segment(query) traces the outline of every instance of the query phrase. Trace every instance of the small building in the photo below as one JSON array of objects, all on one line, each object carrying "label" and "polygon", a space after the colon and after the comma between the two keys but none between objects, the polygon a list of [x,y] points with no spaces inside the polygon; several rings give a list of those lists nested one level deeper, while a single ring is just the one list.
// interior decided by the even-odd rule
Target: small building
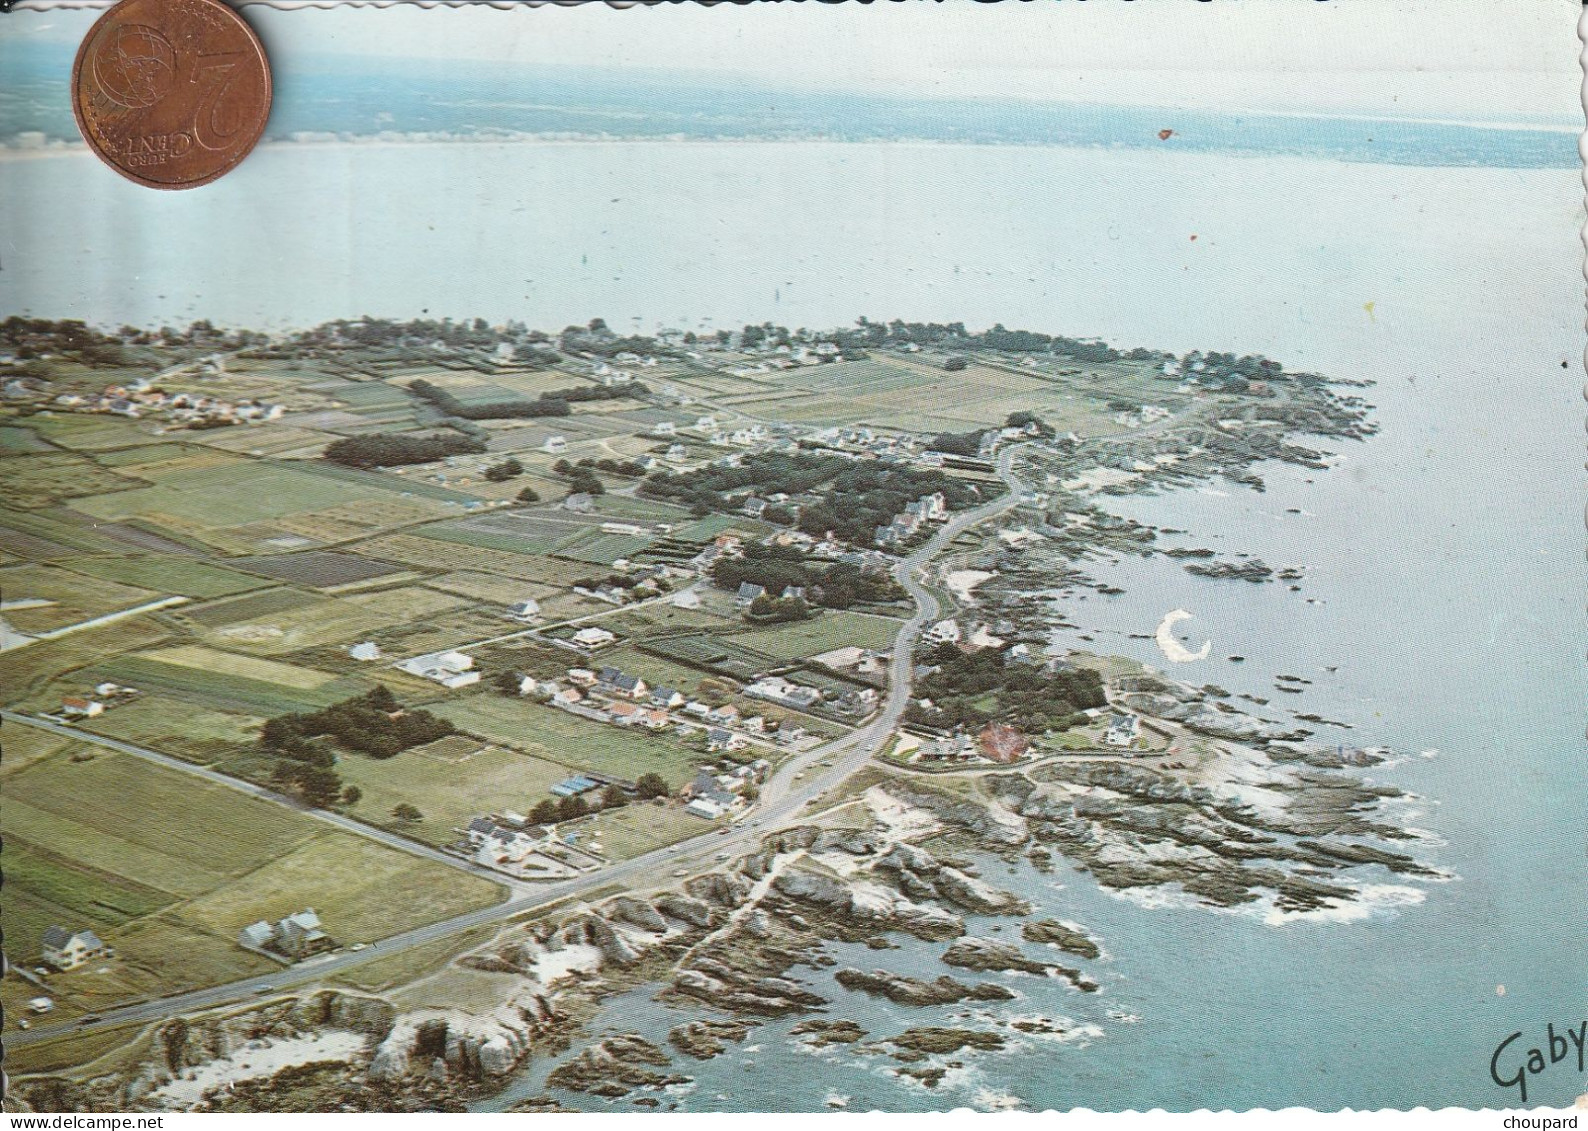
[{"label": "small building", "polygon": [[1117,747],[1130,747],[1139,735],[1140,729],[1140,720],[1138,716],[1127,714],[1114,714],[1105,735],[1106,744]]},{"label": "small building", "polygon": [[584,687],[594,686],[598,680],[597,673],[588,669],[576,667],[567,669],[567,675],[570,681],[577,686]]},{"label": "small building", "polygon": [[740,713],[737,707],[732,704],[728,704],[711,710],[707,716],[709,722],[724,726],[733,725],[739,721]]},{"label": "small building", "polygon": [[583,701],[586,696],[576,687],[570,687],[558,691],[552,698],[553,705],[564,708],[576,705]]},{"label": "small building", "polygon": [[482,674],[474,668],[474,661],[472,657],[458,651],[448,651],[415,657],[399,664],[399,669],[432,681],[450,689],[454,689],[478,683]]},{"label": "small building", "polygon": [[43,960],[46,964],[62,971],[69,971],[108,954],[106,945],[92,930],[84,929],[70,933],[62,927],[52,925],[43,932],[41,952]]},{"label": "small building", "polygon": [[89,718],[97,717],[105,712],[105,706],[101,701],[69,696],[62,699],[62,713],[69,716]]},{"label": "small building", "polygon": [[509,606],[508,612],[510,616],[517,620],[526,622],[540,619],[541,610],[538,600],[531,598],[526,598]]},{"label": "small building", "polygon": [[54,1000],[46,996],[38,996],[29,1000],[28,1005],[30,1012],[37,1014],[45,1014],[51,1012],[54,1008]]},{"label": "small building", "polygon": [[380,649],[374,642],[366,641],[354,645],[349,648],[349,654],[352,659],[362,662],[371,662],[381,660],[382,654]]},{"label": "small building", "polygon": [[542,446],[543,451],[549,454],[561,454],[567,451],[568,443],[565,436],[559,435],[553,435],[548,437]]},{"label": "small building", "polygon": [[646,708],[639,711],[638,720],[639,724],[650,730],[657,731],[666,729],[672,722],[670,715],[665,709],[657,708]]},{"label": "small building", "polygon": [[650,697],[651,704],[668,709],[675,709],[684,705],[687,698],[680,692],[670,687],[659,686],[652,689]]},{"label": "small building", "polygon": [[701,605],[701,598],[695,589],[691,588],[682,591],[671,598],[669,602],[673,607],[684,609],[698,609]]},{"label": "small building", "polygon": [[594,648],[609,644],[616,640],[616,636],[608,630],[593,626],[578,630],[572,638],[573,642],[581,648]]},{"label": "small building", "polygon": [[736,604],[742,607],[748,606],[761,596],[765,595],[766,591],[763,586],[747,582],[741,582],[736,594]]},{"label": "small building", "polygon": [[289,957],[302,958],[331,948],[334,944],[323,929],[316,913],[311,907],[278,921],[276,928],[275,946]]},{"label": "small building", "polygon": [[720,818],[725,812],[724,808],[715,802],[705,797],[700,797],[689,802],[685,807],[685,812],[704,819],[713,820]]}]

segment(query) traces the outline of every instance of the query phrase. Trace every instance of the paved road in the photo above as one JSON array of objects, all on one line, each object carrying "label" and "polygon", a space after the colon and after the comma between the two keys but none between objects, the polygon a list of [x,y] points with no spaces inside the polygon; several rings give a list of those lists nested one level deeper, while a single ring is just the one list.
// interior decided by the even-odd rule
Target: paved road
[{"label": "paved road", "polygon": [[[616,885],[638,890],[670,886],[680,878],[714,862],[717,855],[753,851],[766,832],[794,820],[806,805],[833,789],[864,765],[897,725],[908,703],[913,675],[913,648],[924,628],[941,614],[938,600],[919,581],[916,574],[966,530],[1019,504],[1024,485],[1011,473],[1016,447],[1001,456],[998,471],[1010,490],[1005,496],[951,519],[929,542],[898,563],[893,574],[916,601],[917,610],[895,639],[889,694],[882,710],[871,721],[847,735],[788,760],[763,788],[760,805],[743,821],[576,878],[552,884],[510,884],[515,893],[507,901],[370,943],[363,951],[342,953],[251,979],[105,1011],[88,1023],[66,1024],[6,1034],[6,1041],[16,1048],[74,1032],[152,1021],[257,997],[307,983],[477,927],[496,923],[590,892]],[[271,800],[302,807],[279,794],[138,747],[8,712],[0,712],[9,721],[66,734],[151,760]],[[366,836],[382,832],[321,810],[308,813]],[[463,862],[388,833],[401,850],[439,857],[456,867]],[[834,758],[833,765],[807,782],[804,775],[817,763]],[[506,878],[488,872],[499,884]]]}]

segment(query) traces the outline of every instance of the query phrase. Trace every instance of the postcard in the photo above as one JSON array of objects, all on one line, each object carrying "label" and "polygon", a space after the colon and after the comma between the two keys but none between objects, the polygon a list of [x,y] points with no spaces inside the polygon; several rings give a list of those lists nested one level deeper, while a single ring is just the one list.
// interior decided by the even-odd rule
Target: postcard
[{"label": "postcard", "polygon": [[1584,814],[1582,84],[1572,4],[1451,2],[326,7],[163,0],[69,7],[28,0],[0,18],[0,812],[7,1112],[934,1112],[1568,1107],[1584,1089]]}]

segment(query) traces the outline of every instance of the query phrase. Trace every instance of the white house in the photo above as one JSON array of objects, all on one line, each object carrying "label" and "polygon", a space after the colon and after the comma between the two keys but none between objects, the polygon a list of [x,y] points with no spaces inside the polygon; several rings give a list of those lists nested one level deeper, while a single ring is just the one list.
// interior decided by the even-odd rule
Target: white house
[{"label": "white house", "polygon": [[105,711],[105,706],[102,702],[76,697],[65,697],[62,701],[62,713],[66,715],[92,718],[100,715]]},{"label": "white house", "polygon": [[595,648],[611,643],[616,640],[616,635],[605,629],[593,626],[578,630],[572,637],[573,643],[582,648]]},{"label": "white house", "polygon": [[58,926],[50,926],[43,934],[41,951],[43,960],[46,964],[62,971],[72,970],[106,954],[108,948],[93,931],[85,929],[75,932],[69,932]]},{"label": "white house", "polygon": [[514,619],[527,622],[539,619],[541,610],[538,600],[531,598],[526,598],[509,606],[508,612]]},{"label": "white house", "polygon": [[565,436],[559,435],[552,435],[547,438],[542,446],[542,450],[549,454],[560,454],[566,452],[568,444]]},{"label": "white house", "polygon": [[366,641],[350,646],[349,653],[352,659],[363,662],[378,661],[382,655],[380,648],[373,642]]},{"label": "white house", "polygon": [[474,662],[472,657],[456,651],[449,651],[415,657],[397,665],[399,669],[432,681],[453,690],[480,682],[481,672],[473,670]]},{"label": "white house", "polygon": [[926,634],[927,639],[934,643],[950,643],[957,642],[961,639],[962,631],[958,623],[950,618],[935,623]]}]

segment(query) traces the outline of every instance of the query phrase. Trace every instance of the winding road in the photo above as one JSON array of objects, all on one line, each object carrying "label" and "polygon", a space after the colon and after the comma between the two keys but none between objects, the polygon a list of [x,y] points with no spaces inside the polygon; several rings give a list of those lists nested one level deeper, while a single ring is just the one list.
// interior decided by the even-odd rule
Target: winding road
[{"label": "winding road", "polygon": [[[895,639],[888,696],[879,714],[856,730],[786,761],[763,787],[760,804],[742,821],[569,880],[547,884],[526,884],[489,871],[484,874],[512,892],[506,901],[372,942],[358,952],[343,952],[261,976],[103,1011],[86,1020],[5,1034],[6,1043],[14,1048],[75,1033],[153,1021],[284,991],[478,927],[506,921],[597,890],[618,886],[640,891],[673,885],[682,875],[711,866],[718,854],[752,851],[767,831],[795,820],[807,805],[830,792],[866,764],[899,723],[911,695],[914,647],[925,627],[941,615],[940,603],[917,576],[963,532],[1018,505],[1026,488],[1012,473],[1013,458],[1023,445],[1014,445],[1000,455],[998,473],[1008,489],[1006,495],[951,518],[928,542],[896,564],[893,575],[915,601],[916,610]],[[50,730],[139,757],[303,811],[301,804],[272,791],[147,749],[9,711],[0,713],[7,722]],[[474,871],[466,861],[331,812],[304,810],[308,815],[414,855]],[[828,759],[833,763],[806,782],[807,772]]]}]

